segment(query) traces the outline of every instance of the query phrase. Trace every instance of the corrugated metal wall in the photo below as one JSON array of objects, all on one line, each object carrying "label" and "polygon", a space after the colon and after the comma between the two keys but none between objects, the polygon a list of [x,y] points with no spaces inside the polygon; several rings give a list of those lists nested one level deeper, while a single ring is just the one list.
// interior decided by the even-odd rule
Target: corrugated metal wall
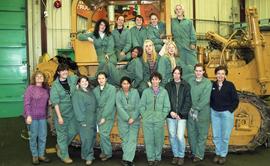
[{"label": "corrugated metal wall", "polygon": [[270,1],[268,0],[246,0],[246,8],[251,7],[257,7],[258,11],[259,18],[262,19],[270,18],[270,11],[269,9],[270,5]]}]

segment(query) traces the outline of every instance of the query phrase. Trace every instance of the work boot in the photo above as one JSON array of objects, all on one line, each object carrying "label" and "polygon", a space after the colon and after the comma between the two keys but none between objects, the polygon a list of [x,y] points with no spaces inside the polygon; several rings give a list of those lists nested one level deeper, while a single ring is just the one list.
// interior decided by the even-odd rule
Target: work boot
[{"label": "work boot", "polygon": [[40,164],[38,158],[39,157],[33,157],[32,160],[32,164],[35,165],[39,165]]},{"label": "work boot", "polygon": [[224,165],[226,161],[226,157],[220,157],[218,163],[219,164],[223,165],[223,163]]},{"label": "work boot", "polygon": [[51,162],[51,160],[45,156],[40,156],[42,157],[38,157],[38,159],[40,162],[49,163]]},{"label": "work boot", "polygon": [[86,163],[87,166],[90,165],[92,165],[92,160],[87,160]]},{"label": "work boot", "polygon": [[218,163],[220,158],[220,156],[219,155],[215,155],[214,159],[213,160],[214,163]]},{"label": "work boot", "polygon": [[176,165],[178,161],[178,158],[177,157],[173,157],[171,164]]},{"label": "work boot", "polygon": [[196,156],[195,156],[192,161],[193,163],[197,163],[203,160],[201,159]]},{"label": "work boot", "polygon": [[65,164],[69,164],[73,163],[73,160],[72,159],[68,157],[69,158],[62,159],[62,160]]},{"label": "work boot", "polygon": [[148,161],[148,166],[154,166],[155,162],[153,161]]},{"label": "work boot", "polygon": [[178,166],[182,166],[184,163],[184,158],[179,158],[177,164]]}]

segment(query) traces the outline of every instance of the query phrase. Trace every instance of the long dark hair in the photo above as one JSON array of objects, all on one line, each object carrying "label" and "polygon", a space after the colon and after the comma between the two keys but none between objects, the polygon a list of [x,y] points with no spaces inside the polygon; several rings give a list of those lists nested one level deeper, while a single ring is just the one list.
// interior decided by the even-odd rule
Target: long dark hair
[{"label": "long dark hair", "polygon": [[177,69],[180,73],[180,80],[182,77],[182,70],[181,66],[177,66],[173,69],[172,74],[173,76],[173,74]]},{"label": "long dark hair", "polygon": [[141,57],[143,53],[143,48],[139,46],[134,46],[136,47],[133,47],[130,51],[131,54],[136,48],[138,50],[138,54],[137,57]]},{"label": "long dark hair", "polygon": [[69,70],[69,66],[66,64],[62,63],[61,62],[58,66],[56,71],[54,75],[54,81],[58,76],[59,75],[58,72],[66,70]]},{"label": "long dark hair", "polygon": [[107,20],[103,19],[99,19],[96,23],[95,25],[94,32],[93,33],[96,38],[100,38],[99,31],[99,27],[101,23],[104,23],[106,27],[104,32],[107,36],[111,34],[109,24]]}]

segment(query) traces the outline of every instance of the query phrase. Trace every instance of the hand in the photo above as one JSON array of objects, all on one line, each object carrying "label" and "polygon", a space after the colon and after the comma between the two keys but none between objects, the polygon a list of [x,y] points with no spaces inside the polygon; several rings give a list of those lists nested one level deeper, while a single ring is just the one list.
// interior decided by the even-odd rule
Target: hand
[{"label": "hand", "polygon": [[123,51],[121,51],[120,54],[120,56],[125,56],[125,52]]},{"label": "hand", "polygon": [[88,126],[84,123],[80,125],[83,127],[84,127]]},{"label": "hand", "polygon": [[150,81],[147,82],[148,86],[148,87],[152,87],[152,85]]},{"label": "hand", "polygon": [[99,123],[99,125],[101,125],[105,123],[105,119],[103,118],[102,118]]},{"label": "hand", "polygon": [[32,119],[31,116],[27,116],[26,120],[26,124],[30,125],[32,123]]},{"label": "hand", "polygon": [[62,117],[58,118],[58,123],[59,125],[63,125],[64,123],[64,121]]},{"label": "hand", "polygon": [[94,40],[90,37],[87,38],[89,42],[93,42]]},{"label": "hand", "polygon": [[196,50],[196,47],[193,43],[192,45],[191,43],[190,48],[194,50],[195,48]]},{"label": "hand", "polygon": [[171,117],[175,119],[178,115],[174,112],[170,112]]},{"label": "hand", "polygon": [[131,117],[128,121],[129,126],[130,125],[134,123],[134,121]]}]

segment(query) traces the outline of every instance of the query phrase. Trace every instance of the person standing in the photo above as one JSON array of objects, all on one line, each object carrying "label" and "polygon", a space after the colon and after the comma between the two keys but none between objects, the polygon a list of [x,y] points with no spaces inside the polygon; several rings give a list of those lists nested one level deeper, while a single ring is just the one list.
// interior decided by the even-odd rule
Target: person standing
[{"label": "person standing", "polygon": [[138,47],[143,47],[144,43],[144,42],[147,38],[147,30],[143,25],[144,19],[141,15],[137,15],[135,18],[135,23],[136,25],[130,29],[132,44],[132,48],[135,47],[140,46]]},{"label": "person standing", "polygon": [[122,163],[125,166],[134,166],[133,160],[134,160],[136,150],[138,135],[140,125],[140,121],[139,114],[140,116],[139,108],[138,104],[140,100],[139,92],[135,89],[131,88],[131,79],[125,76],[120,79],[121,89],[117,92],[116,97],[116,105],[117,109],[118,125],[118,129],[122,142],[122,144],[121,142],[123,152]]},{"label": "person standing", "polygon": [[196,33],[194,29],[192,21],[186,18],[184,14],[184,9],[183,5],[179,4],[175,6],[175,13],[177,17],[172,19],[172,24],[171,22],[172,28],[172,33],[173,37],[181,56],[180,55],[181,60],[185,65],[189,65],[193,66],[197,63],[198,63],[197,59],[196,50],[196,41],[197,41],[196,37]]},{"label": "person standing", "polygon": [[91,165],[94,159],[94,152],[93,147],[96,136],[96,99],[92,90],[90,87],[90,84],[87,76],[81,76],[78,80],[77,84],[78,88],[76,89],[72,98],[72,102],[74,109],[75,116],[78,124],[79,124],[79,132],[81,143],[81,158],[85,160],[86,160],[86,165]]},{"label": "person standing", "polygon": [[211,93],[212,85],[211,81],[204,76],[206,74],[205,71],[203,64],[196,64],[194,68],[195,77],[190,78],[188,82],[189,83],[191,88],[191,92],[192,106],[188,116],[187,127],[188,133],[188,137],[189,145],[191,146],[191,150],[193,157],[193,162],[198,162],[204,159],[204,155],[206,142],[207,140],[208,132],[210,121],[210,97]]},{"label": "person standing", "polygon": [[179,66],[177,66],[172,70],[173,80],[167,83],[165,87],[168,92],[170,100],[171,108],[169,115],[167,117],[167,122],[170,142],[173,154],[174,158],[173,156],[172,164],[182,165],[184,164],[185,148],[186,147],[185,140],[184,136],[186,127],[186,123],[188,116],[188,114],[191,108],[192,104],[190,90],[190,86],[186,81],[181,78],[182,74],[182,68]]},{"label": "person standing", "polygon": [[50,92],[50,100],[55,110],[56,116],[54,116],[54,124],[56,129],[57,139],[57,146],[56,144],[57,155],[64,163],[69,164],[73,162],[69,155],[68,151],[68,147],[71,142],[77,133],[77,125],[74,113],[72,102],[72,96],[76,87],[77,80],[77,76],[69,76],[69,67],[65,64],[59,64],[55,76],[56,78],[52,85]]},{"label": "person standing", "polygon": [[31,80],[31,84],[26,90],[24,96],[24,113],[25,121],[28,126],[28,128],[30,132],[30,137],[29,142],[30,148],[32,155],[32,164],[37,165],[41,162],[49,163],[50,159],[45,156],[45,152],[47,133],[47,120],[49,96],[49,89],[45,75],[45,74],[40,71],[36,71],[32,76]]},{"label": "person standing", "polygon": [[216,80],[213,84],[213,88],[212,88],[210,104],[211,108],[211,117],[213,136],[213,141],[215,145],[215,152],[216,156],[215,156],[213,161],[216,163],[223,164],[226,162],[226,157],[228,153],[228,149],[230,137],[234,124],[234,111],[238,106],[239,102],[239,98],[237,92],[233,83],[225,79],[228,74],[228,69],[224,66],[219,66],[215,68]]},{"label": "person standing", "polygon": [[171,108],[170,103],[169,97],[166,89],[158,85],[162,79],[161,73],[156,72],[152,72],[150,79],[152,83],[152,86],[144,90],[140,102],[140,113],[142,117],[143,131],[144,137],[144,141],[148,163],[149,166],[158,165],[161,160],[162,150],[164,142],[164,137],[165,127],[164,129],[165,120]]},{"label": "person standing", "polygon": [[107,77],[106,73],[100,71],[97,75],[97,79],[99,86],[95,87],[93,91],[97,101],[97,120],[98,128],[100,136],[100,141],[101,153],[99,156],[102,161],[105,161],[112,157],[112,146],[110,140],[110,134],[114,123],[115,109],[116,92],[116,88],[107,82]]},{"label": "person standing", "polygon": [[130,29],[124,28],[124,25],[125,19],[123,15],[119,15],[116,20],[116,24],[115,28],[112,32],[112,35],[114,40],[115,46],[115,52],[117,56],[117,60],[120,61],[126,60],[125,61],[130,59],[130,57],[128,53],[130,51],[131,47],[131,34],[129,30]]}]

